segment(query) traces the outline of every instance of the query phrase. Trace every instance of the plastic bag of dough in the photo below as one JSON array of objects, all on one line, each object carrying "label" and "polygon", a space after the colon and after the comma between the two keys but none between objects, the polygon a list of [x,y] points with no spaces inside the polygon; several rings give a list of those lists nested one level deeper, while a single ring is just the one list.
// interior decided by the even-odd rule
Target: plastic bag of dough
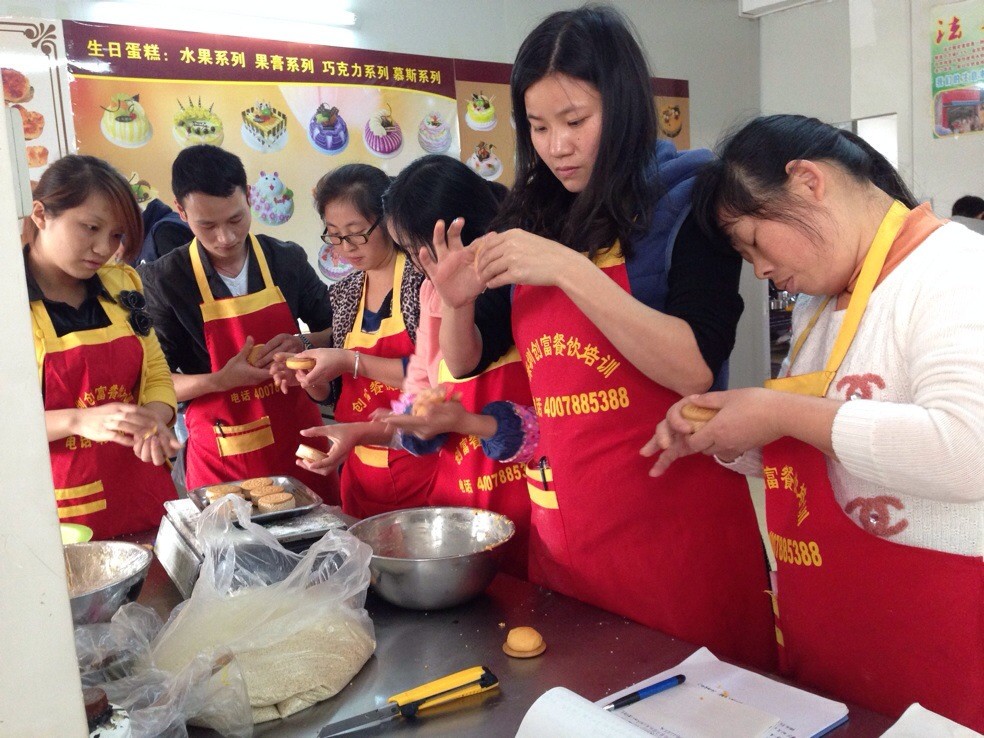
[{"label": "plastic bag of dough", "polygon": [[373,626],[363,606],[369,582],[370,547],[344,531],[329,531],[303,555],[288,551],[267,531],[250,520],[251,504],[237,497],[228,496],[204,509],[195,532],[205,559],[190,599],[175,611],[152,646],[151,657],[156,667],[173,672],[182,669],[200,654],[218,646],[230,649],[243,676],[255,722],[283,717],[336,694],[350,682],[376,649]]}]

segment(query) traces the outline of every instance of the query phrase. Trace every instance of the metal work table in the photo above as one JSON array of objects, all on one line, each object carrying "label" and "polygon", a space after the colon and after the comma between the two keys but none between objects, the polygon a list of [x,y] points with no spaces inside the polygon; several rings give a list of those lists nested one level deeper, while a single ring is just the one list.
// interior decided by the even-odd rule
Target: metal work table
[{"label": "metal work table", "polygon": [[[394,607],[370,593],[367,607],[375,627],[378,650],[352,682],[337,696],[286,719],[256,726],[256,736],[313,738],[323,725],[380,707],[390,695],[470,666],[485,665],[499,677],[501,688],[427,711],[415,721],[397,720],[350,734],[361,737],[412,733],[419,736],[513,736],[531,704],[547,689],[561,685],[593,701],[677,664],[695,651],[696,647],[633,622],[509,576],[499,574],[484,595],[457,608],[423,613]],[[509,627],[531,625],[541,632],[548,646],[544,655],[526,660],[509,658],[500,650]],[[156,559],[138,601],[157,610],[165,618],[181,597]],[[830,734],[834,738],[879,736],[894,722],[887,717],[850,705],[850,721]],[[192,738],[216,735],[211,731],[189,728]]]}]

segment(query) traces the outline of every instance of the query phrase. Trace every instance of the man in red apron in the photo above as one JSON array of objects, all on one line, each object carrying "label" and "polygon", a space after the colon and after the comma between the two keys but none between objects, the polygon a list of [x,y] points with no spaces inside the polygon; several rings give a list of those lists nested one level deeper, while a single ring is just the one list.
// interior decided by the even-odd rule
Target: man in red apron
[{"label": "man in red apron", "polygon": [[[275,352],[298,352],[314,341],[324,342],[331,320],[326,289],[299,246],[252,235],[246,175],[239,158],[214,146],[202,145],[183,150],[172,166],[172,184],[178,212],[196,234],[194,241],[141,268],[150,311],[174,377],[178,401],[187,402],[186,484],[189,488],[258,476],[289,475],[297,477],[331,503],[338,503],[338,475],[322,476],[297,468],[294,455],[302,429],[321,424],[320,408],[297,387],[281,394],[265,367]],[[316,332],[310,338],[298,336],[298,318]],[[264,344],[256,357],[247,356],[253,344]]]}]

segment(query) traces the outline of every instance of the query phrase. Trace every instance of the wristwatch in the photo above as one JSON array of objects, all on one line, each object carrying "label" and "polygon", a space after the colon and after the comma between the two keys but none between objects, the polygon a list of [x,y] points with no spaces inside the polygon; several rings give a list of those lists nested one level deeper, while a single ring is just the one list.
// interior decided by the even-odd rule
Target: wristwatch
[{"label": "wristwatch", "polygon": [[310,339],[304,334],[299,333],[295,335],[301,342],[305,350],[309,350],[314,348],[314,346]]}]

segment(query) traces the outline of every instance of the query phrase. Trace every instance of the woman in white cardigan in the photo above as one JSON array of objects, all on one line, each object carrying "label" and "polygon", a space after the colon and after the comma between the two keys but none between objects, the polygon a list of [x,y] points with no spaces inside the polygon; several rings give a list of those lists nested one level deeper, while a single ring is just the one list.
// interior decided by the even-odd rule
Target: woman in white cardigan
[{"label": "woman in white cardigan", "polygon": [[[801,682],[894,716],[914,701],[981,731],[984,727],[984,456],[984,303],[979,293],[984,267],[984,238],[960,225],[939,220],[926,205],[920,206],[888,162],[860,138],[807,117],[784,115],[756,119],[734,135],[703,174],[695,192],[695,209],[708,228],[721,228],[761,279],[771,279],[779,289],[801,294],[794,311],[792,346],[779,378],[759,388],[690,396],[671,408],[642,453],[659,456],[651,473],[658,476],[678,457],[692,453],[713,454],[733,469],[765,476],[768,534],[778,562],[774,580],[778,638],[784,670]],[[688,404],[718,411],[708,422],[695,424],[680,412]]]}]

